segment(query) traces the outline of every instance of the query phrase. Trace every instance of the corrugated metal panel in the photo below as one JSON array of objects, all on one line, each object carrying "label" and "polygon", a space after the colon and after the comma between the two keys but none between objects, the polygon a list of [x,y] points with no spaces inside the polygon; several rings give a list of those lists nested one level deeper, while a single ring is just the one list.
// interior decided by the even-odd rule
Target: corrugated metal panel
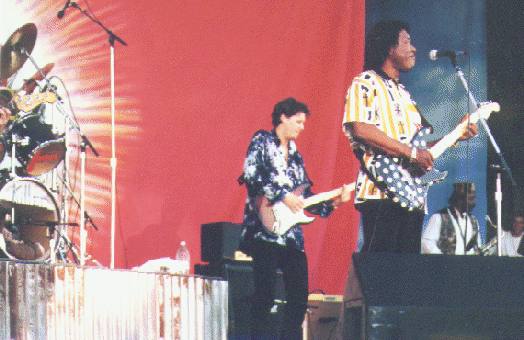
[{"label": "corrugated metal panel", "polygon": [[0,261],[0,339],[54,339],[58,340],[83,339],[109,340],[114,339],[145,339],[227,340],[228,300],[227,281],[188,276],[183,276],[160,273],[145,273],[132,271],[97,268]]}]

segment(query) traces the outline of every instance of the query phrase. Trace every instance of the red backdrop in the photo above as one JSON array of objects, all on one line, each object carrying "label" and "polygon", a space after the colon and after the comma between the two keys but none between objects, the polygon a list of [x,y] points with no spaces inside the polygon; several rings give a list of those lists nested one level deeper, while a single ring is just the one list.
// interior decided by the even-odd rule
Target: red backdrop
[{"label": "red backdrop", "polygon": [[[246,189],[237,185],[249,139],[258,128],[271,129],[270,116],[274,103],[290,95],[308,104],[312,114],[298,143],[317,193],[354,180],[357,166],[340,129],[345,93],[351,79],[362,68],[364,25],[364,1],[219,1],[116,1],[89,0],[91,8],[104,23],[128,42],[128,47],[116,46],[118,196],[117,201],[116,267],[132,267],[151,259],[166,256],[174,257],[179,241],[187,240],[194,264],[200,261],[200,224],[218,221],[241,222]],[[89,230],[89,250],[102,264],[109,264],[110,204],[108,197],[110,179],[109,160],[111,153],[109,135],[109,50],[103,33],[72,8],[60,22],[55,15],[65,1],[52,0],[46,7],[33,0],[32,10],[39,12],[33,19],[51,46],[39,46],[61,53],[55,73],[67,72],[69,81],[77,87],[72,99],[87,133],[102,153],[102,158],[88,157],[89,211],[94,216],[100,231]],[[305,228],[307,253],[309,260],[311,289],[321,289],[329,293],[342,293],[346,278],[350,256],[356,243],[359,216],[349,204],[337,210],[328,220],[319,220]],[[86,84],[82,90],[78,82]]]}]

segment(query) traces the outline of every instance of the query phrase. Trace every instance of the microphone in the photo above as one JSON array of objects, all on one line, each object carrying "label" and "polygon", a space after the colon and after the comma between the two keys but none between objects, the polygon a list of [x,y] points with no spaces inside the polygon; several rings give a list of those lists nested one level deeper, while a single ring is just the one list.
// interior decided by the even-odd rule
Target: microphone
[{"label": "microphone", "polygon": [[71,6],[71,0],[67,0],[67,1],[64,6],[62,10],[61,10],[57,13],[57,17],[58,19],[62,19],[64,16],[65,15],[65,11]]},{"label": "microphone", "polygon": [[437,50],[435,49],[430,51],[428,55],[430,60],[435,61],[440,58],[447,57],[451,59],[455,59],[455,58],[460,55],[464,55],[468,54],[464,51],[443,50]]}]

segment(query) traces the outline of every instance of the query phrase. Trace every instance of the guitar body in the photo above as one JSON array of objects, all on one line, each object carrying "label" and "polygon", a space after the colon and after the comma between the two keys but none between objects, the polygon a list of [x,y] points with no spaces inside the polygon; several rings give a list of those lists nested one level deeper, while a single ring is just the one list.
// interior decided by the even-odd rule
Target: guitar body
[{"label": "guitar body", "polygon": [[[283,235],[296,224],[307,224],[313,222],[316,218],[305,215],[304,211],[302,210],[295,213],[290,210],[282,201],[277,202],[274,204],[270,204],[267,198],[262,195],[257,198],[257,204],[258,214],[261,221],[267,232],[277,235]],[[306,186],[302,185],[293,190],[293,194],[299,196],[303,196]]]},{"label": "guitar body", "polygon": [[[376,154],[366,168],[375,182],[379,187],[383,188],[391,199],[410,211],[415,209],[424,210],[428,191],[430,186],[435,183],[443,181],[447,175],[447,171],[440,171],[433,169],[420,176],[416,175],[416,171],[411,168],[411,164],[398,158],[380,154]],[[429,149],[425,140],[432,131],[428,128],[422,128],[413,138],[409,145],[416,148],[428,150],[435,160],[448,148],[458,141],[466,130],[468,124],[476,124],[479,119],[488,119],[492,112],[498,112],[500,108],[499,104],[495,102],[488,102],[480,105],[475,112],[469,115],[469,120],[464,120],[452,131],[445,136]]]},{"label": "guitar body", "polygon": [[[393,201],[398,203],[404,208],[410,210],[424,210],[428,191],[430,186],[436,183],[443,181],[447,175],[447,171],[439,171],[434,168],[421,176],[417,176],[409,163],[398,158],[380,154],[376,154],[370,164],[369,171],[378,185],[386,190],[387,194]],[[427,144],[425,139],[431,132],[429,128],[423,128],[413,138],[410,145],[421,149],[427,149]]]}]

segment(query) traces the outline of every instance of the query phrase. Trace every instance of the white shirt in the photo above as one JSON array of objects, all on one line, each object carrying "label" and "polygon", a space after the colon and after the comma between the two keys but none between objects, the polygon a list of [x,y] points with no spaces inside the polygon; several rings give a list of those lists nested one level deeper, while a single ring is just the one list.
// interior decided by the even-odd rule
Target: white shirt
[{"label": "white shirt", "polygon": [[[422,234],[421,249],[422,254],[442,254],[442,252],[437,245],[440,238],[442,218],[440,213],[435,213],[430,218]],[[457,211],[455,211],[456,218],[451,214],[449,208],[447,213],[448,213],[455,229],[456,242],[455,255],[464,255],[464,231],[466,224],[466,214],[462,215]],[[466,245],[473,238],[473,227],[471,218],[467,218],[467,223],[466,236],[467,240]],[[473,248],[466,253],[469,255],[475,255],[475,249]],[[477,245],[481,243],[480,234],[477,234]]]},{"label": "white shirt", "polygon": [[520,257],[523,255],[518,254],[517,251],[522,238],[522,235],[515,237],[512,235],[510,231],[502,231],[501,242],[501,254],[504,256],[509,256]]}]

